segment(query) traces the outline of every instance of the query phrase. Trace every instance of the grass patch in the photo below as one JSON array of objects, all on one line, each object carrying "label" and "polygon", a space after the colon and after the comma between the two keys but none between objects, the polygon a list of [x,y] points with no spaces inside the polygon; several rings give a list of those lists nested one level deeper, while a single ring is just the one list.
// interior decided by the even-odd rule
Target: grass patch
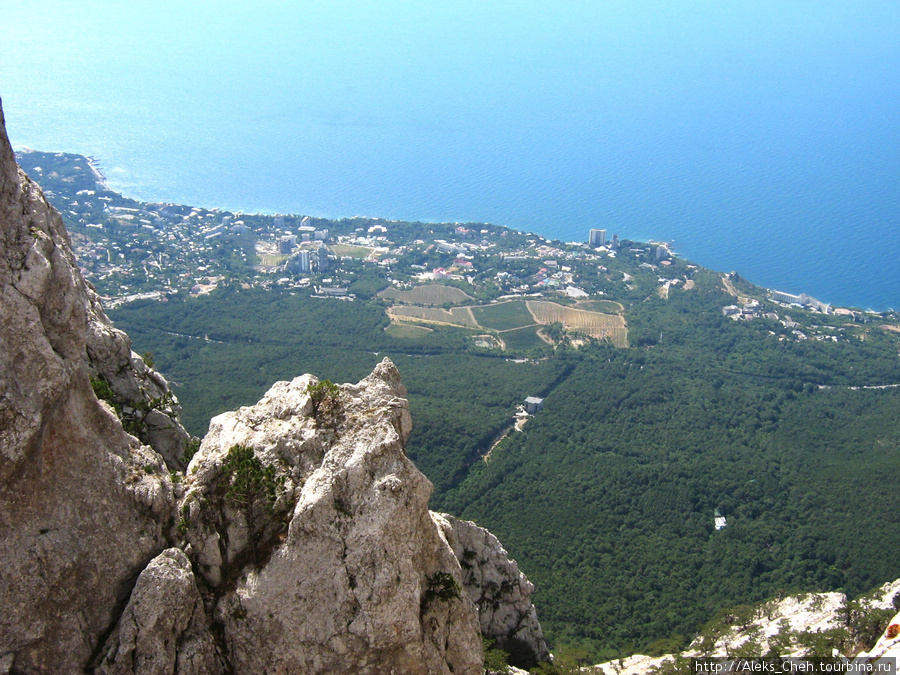
[{"label": "grass patch", "polygon": [[467,308],[454,308],[447,310],[432,307],[410,306],[400,306],[388,308],[388,314],[392,319],[399,318],[399,320],[408,319],[434,323],[454,325],[458,326],[476,328],[477,326]]},{"label": "grass patch", "polygon": [[385,330],[387,334],[394,338],[409,339],[415,339],[424,337],[433,332],[433,329],[421,326],[405,323],[391,323]]},{"label": "grass patch", "polygon": [[345,244],[336,244],[329,247],[333,254],[337,257],[348,257],[358,259],[365,259],[371,254],[374,249],[362,246]]},{"label": "grass patch", "polygon": [[537,335],[538,326],[533,325],[500,332],[499,336],[506,346],[507,349],[519,349],[523,350],[536,348],[547,344]]},{"label": "grass patch", "polygon": [[537,323],[523,300],[515,300],[496,304],[488,305],[471,308],[472,313],[478,323],[483,327],[500,331],[504,331],[531,325]]},{"label": "grass patch", "polygon": [[609,300],[581,300],[576,303],[576,307],[583,310],[600,312],[610,314],[618,314],[622,312],[623,308],[621,304],[617,302]]}]

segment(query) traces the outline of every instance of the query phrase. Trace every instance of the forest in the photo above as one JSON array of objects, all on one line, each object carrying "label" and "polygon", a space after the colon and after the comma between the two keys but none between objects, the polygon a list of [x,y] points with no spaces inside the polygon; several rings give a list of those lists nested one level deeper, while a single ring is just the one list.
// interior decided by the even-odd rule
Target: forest
[{"label": "forest", "polygon": [[[579,349],[547,345],[518,352],[477,348],[463,328],[405,332],[386,331],[389,322],[380,300],[341,302],[295,293],[226,287],[202,297],[131,303],[109,313],[116,325],[129,333],[138,352],[152,352],[158,368],[174,383],[189,431],[202,436],[211,415],[255,402],[274,381],[310,372],[335,381],[358,381],[385,355],[396,361],[408,389],[414,427],[407,453],[436,486],[431,506],[475,521],[494,532],[536,586],[538,615],[552,645],[583,648],[594,662],[644,650],[662,639],[673,648],[681,646],[721,609],[794,591],[843,590],[854,595],[900,576],[900,562],[887,552],[900,547],[897,514],[900,510],[900,388],[859,388],[900,384],[897,335],[872,324],[834,325],[838,341],[785,339],[788,331],[776,321],[736,322],[722,315],[721,308],[730,302],[713,274],[698,273],[696,289],[672,291],[666,299],[637,287],[624,305],[631,347],[622,350],[596,341]],[[499,443],[486,463],[481,457],[510,426],[515,408],[526,396],[544,397],[544,409]],[[728,519],[725,529],[713,529],[715,508]]]}]

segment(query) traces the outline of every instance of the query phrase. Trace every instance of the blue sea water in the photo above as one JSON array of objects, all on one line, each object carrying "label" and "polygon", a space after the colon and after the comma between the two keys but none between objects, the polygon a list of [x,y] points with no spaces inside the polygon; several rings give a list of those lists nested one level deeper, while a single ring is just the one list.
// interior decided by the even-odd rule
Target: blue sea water
[{"label": "blue sea water", "polygon": [[668,240],[682,255],[715,269],[738,271],[753,282],[839,304],[877,309],[900,308],[900,7],[896,0],[740,0],[390,1],[137,2],[38,0],[0,5],[0,91],[13,143],[45,150],[73,151],[96,156],[114,188],[139,198],[254,211],[431,220],[488,221],[567,240],[585,240],[589,228],[600,227],[626,238]]}]

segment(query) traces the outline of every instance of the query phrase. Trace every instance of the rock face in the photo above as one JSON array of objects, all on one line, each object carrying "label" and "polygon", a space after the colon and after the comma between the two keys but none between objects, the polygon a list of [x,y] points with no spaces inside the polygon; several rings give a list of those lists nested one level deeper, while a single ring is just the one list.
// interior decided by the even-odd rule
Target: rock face
[{"label": "rock face", "polygon": [[216,648],[189,560],[181,549],[172,548],[164,551],[151,561],[140,575],[126,607],[119,620],[115,630],[104,646],[102,660],[96,672],[105,675],[176,673],[180,675],[205,675],[223,671],[223,664],[217,659]]},{"label": "rock face", "polygon": [[0,673],[175,673],[186,675],[229,673],[372,673],[474,675],[482,670],[481,624],[492,637],[524,641],[542,656],[547,654],[528,596],[532,588],[493,536],[471,524],[427,511],[432,485],[405,456],[404,445],[412,427],[398,370],[386,359],[362,382],[337,386],[309,375],[275,384],[258,404],[219,416],[183,475],[179,471],[188,436],[178,421],[179,408],[165,380],[132,351],[129,339],[109,323],[93,290],[81,279],[61,220],[32,181],[18,169],[4,130],[0,137],[0,343],[0,603]]},{"label": "rock face", "polygon": [[86,350],[92,378],[108,385],[112,404],[117,406],[129,431],[160,454],[170,469],[184,469],[183,457],[190,436],[180,423],[180,407],[164,377],[152,369],[131,348],[131,340],[125,333],[115,328],[104,313],[98,295],[89,286],[85,288],[87,320]]},{"label": "rock face", "polygon": [[832,654],[830,636],[842,648],[833,650],[844,657],[891,657],[900,655],[900,613],[889,621],[897,626],[893,629],[888,628],[869,653],[859,651],[876,640],[877,634],[872,634],[872,628],[885,623],[894,615],[900,584],[897,579],[852,602],[842,593],[807,593],[785,597],[752,607],[745,606],[737,609],[719,625],[711,627],[693,641],[689,649],[681,653],[654,657],[638,655],[593,666],[596,672],[611,675],[640,675],[682,659],[705,657],[756,656],[772,653],[782,656],[801,656],[819,653]]},{"label": "rock face", "polygon": [[[889,672],[888,665],[896,667],[896,663],[900,656],[900,613],[893,616],[884,632],[870,650],[859,653],[857,658],[869,660],[875,663],[881,662],[885,668],[881,672]],[[900,579],[894,584],[900,588]]]},{"label": "rock face", "polygon": [[103,634],[112,626],[138,572],[165,546],[164,528],[175,504],[167,469],[158,454],[126,433],[111,410],[97,400],[90,383],[87,361],[88,315],[87,291],[76,266],[60,216],[46,202],[38,187],[19,170],[4,130],[0,135],[0,317],[0,493],[0,635],[0,659],[16,671],[64,672],[85,667]]},{"label": "rock face", "polygon": [[463,570],[463,588],[478,609],[481,633],[487,638],[496,640],[498,646],[509,653],[511,663],[524,667],[531,667],[543,661],[549,661],[550,657],[537,616],[535,608],[530,599],[534,586],[519,569],[515,561],[510,560],[506,551],[494,535],[472,522],[459,519],[447,514],[433,514],[435,520],[443,529]]},{"label": "rock face", "polygon": [[[395,366],[386,359],[361,383],[330,389],[323,383],[315,394],[316,380],[309,375],[275,385],[257,405],[215,418],[199,451],[190,464],[182,508],[187,520],[187,535],[204,578],[216,594],[215,619],[223,628],[228,660],[239,672],[266,672],[276,663],[287,672],[369,673],[480,673],[481,643],[475,607],[459,589],[463,571],[446,540],[431,519],[426,503],[433,487],[404,454],[403,446],[412,426],[404,391]],[[252,495],[229,495],[241,479],[234,459],[240,448],[252,448],[263,483]]]}]

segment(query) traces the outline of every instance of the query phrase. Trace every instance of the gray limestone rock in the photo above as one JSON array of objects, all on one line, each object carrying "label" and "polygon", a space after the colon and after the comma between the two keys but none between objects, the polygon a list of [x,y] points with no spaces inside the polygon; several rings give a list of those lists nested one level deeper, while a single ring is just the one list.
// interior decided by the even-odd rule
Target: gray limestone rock
[{"label": "gray limestone rock", "polygon": [[105,314],[95,290],[86,284],[85,299],[87,322],[86,352],[91,375],[105,381],[112,391],[115,403],[129,411],[131,419],[130,430],[144,443],[152,447],[160,454],[171,469],[184,469],[183,455],[190,436],[180,423],[181,408],[164,377],[146,365],[142,357],[132,351],[130,338],[123,332],[115,328]]},{"label": "gray limestone rock", "polygon": [[[309,375],[275,385],[257,405],[217,417],[188,469],[183,507],[187,537],[206,582],[218,595],[214,619],[223,627],[228,659],[237,672],[270,672],[278,666],[285,672],[442,674],[481,673],[481,642],[474,605],[460,591],[461,567],[440,530],[432,521],[426,505],[432,486],[405,455],[404,444],[411,428],[407,401],[396,368],[386,359],[362,382],[334,389],[319,401],[307,391],[318,382]],[[255,495],[227,496],[242,480],[233,455],[235,447],[254,451],[243,456],[248,471],[263,477]]]},{"label": "gray limestone rock", "polygon": [[436,523],[441,526],[463,569],[463,587],[479,611],[480,628],[483,636],[497,641],[498,646],[511,654],[511,661],[527,668],[549,659],[549,654],[537,616],[536,610],[530,597],[535,587],[520,571],[516,562],[510,559],[507,552],[493,534],[472,522],[459,519],[447,514],[433,514]]},{"label": "gray limestone rock", "polygon": [[222,672],[223,666],[218,661],[210,627],[188,558],[181,549],[171,548],[164,551],[151,561],[140,575],[126,607],[113,633],[106,642],[101,663],[95,671],[98,675],[155,675],[161,673],[171,673],[179,675],[205,675]]},{"label": "gray limestone rock", "polygon": [[88,322],[85,285],[79,274],[60,215],[48,205],[39,188],[17,166],[4,129],[0,134],[0,317],[0,493],[0,640],[0,661],[16,672],[78,672],[87,664],[101,636],[112,626],[137,574],[166,544],[162,533],[175,505],[172,486],[160,455],[125,433],[117,417],[94,396],[85,360]]}]

